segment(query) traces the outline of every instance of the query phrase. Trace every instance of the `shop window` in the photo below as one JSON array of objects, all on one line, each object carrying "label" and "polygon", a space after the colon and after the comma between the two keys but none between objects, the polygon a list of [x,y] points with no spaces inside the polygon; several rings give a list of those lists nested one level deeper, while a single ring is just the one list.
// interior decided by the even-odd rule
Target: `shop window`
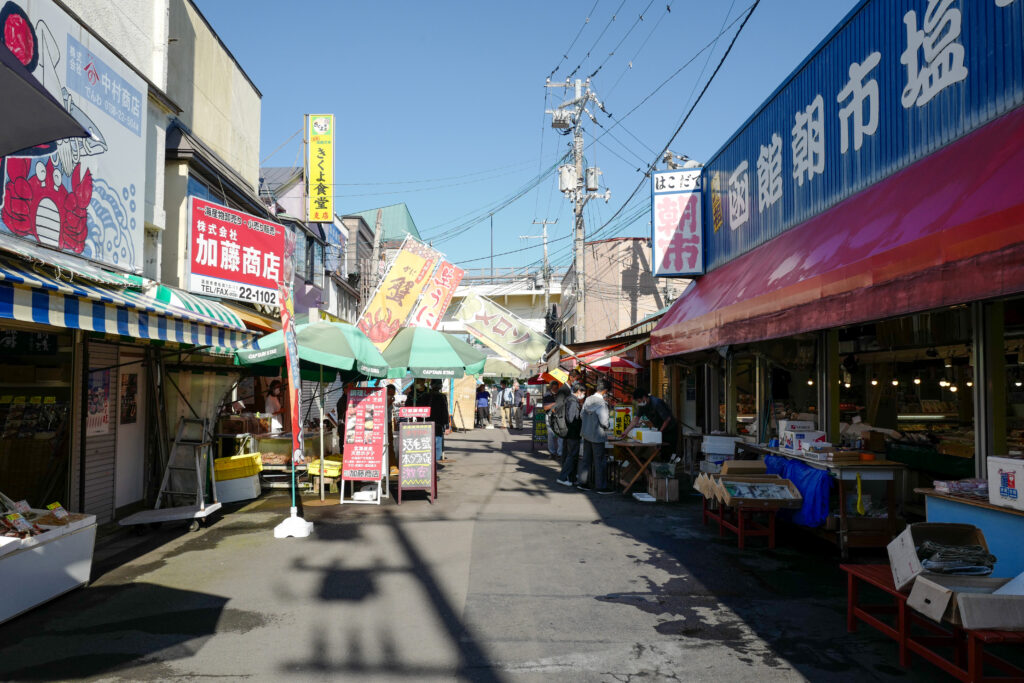
[{"label": "shop window", "polygon": [[847,424],[858,418],[875,429],[867,446],[886,453],[889,458],[908,465],[919,485],[930,485],[932,479],[969,477],[974,475],[974,409],[973,400],[974,372],[971,362],[973,332],[969,311],[965,306],[951,309],[920,314],[841,330],[839,372],[840,422]]},{"label": "shop window", "polygon": [[[70,432],[73,338],[70,332],[37,332],[5,326],[0,329],[0,443],[0,491],[15,501],[25,499],[34,508],[41,508],[55,500],[69,505],[68,482],[70,455]],[[106,401],[102,405],[110,411],[112,389],[107,387]]]},{"label": "shop window", "polygon": [[1006,434],[1005,453],[998,452],[1003,450],[997,442],[995,455],[1006,454],[1015,455],[1024,453],[1024,299],[1015,299],[1006,302],[1004,306],[1004,333],[1006,406],[993,405],[993,410],[999,410],[1006,415]]}]

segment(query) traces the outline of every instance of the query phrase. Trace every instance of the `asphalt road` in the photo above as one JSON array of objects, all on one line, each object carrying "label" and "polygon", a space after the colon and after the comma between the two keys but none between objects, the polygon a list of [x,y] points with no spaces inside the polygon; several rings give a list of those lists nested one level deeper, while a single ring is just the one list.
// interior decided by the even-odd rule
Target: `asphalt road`
[{"label": "asphalt road", "polygon": [[845,588],[835,549],[783,528],[778,549],[769,552],[757,541],[744,552],[701,525],[699,499],[690,495],[680,504],[644,504],[619,495],[598,496],[555,485],[556,464],[543,454],[531,454],[525,431],[512,436],[497,428],[456,435],[449,440],[450,463],[440,473],[440,498],[432,506],[422,494],[411,494],[400,507],[390,499],[380,506],[325,505],[308,498],[301,513],[316,524],[312,538],[274,540],[271,529],[287,515],[288,497],[278,494],[234,506],[195,534],[173,525],[141,536],[119,533],[99,540],[92,583],[0,626],[0,678],[7,680],[195,680],[211,678],[263,680],[682,681],[941,681],[939,671],[920,663],[912,674],[897,667],[895,644],[866,628],[850,636],[845,629]]}]

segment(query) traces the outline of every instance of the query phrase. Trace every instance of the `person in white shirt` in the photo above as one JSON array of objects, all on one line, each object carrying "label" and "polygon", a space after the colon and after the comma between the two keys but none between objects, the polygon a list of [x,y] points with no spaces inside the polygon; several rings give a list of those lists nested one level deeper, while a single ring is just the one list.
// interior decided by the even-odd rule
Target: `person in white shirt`
[{"label": "person in white shirt", "polygon": [[265,399],[265,411],[271,415],[271,431],[275,433],[284,431],[284,412],[281,399],[282,386],[280,380],[273,380],[269,387]]}]

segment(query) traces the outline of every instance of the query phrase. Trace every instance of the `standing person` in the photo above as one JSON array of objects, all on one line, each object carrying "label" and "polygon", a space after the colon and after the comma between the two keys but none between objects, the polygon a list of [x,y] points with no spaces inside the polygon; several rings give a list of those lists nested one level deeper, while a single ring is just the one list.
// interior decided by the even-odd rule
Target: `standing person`
[{"label": "standing person", "polygon": [[613,433],[613,425],[605,397],[610,388],[610,381],[604,377],[597,381],[595,393],[586,399],[583,406],[582,414],[583,460],[582,465],[588,471],[589,485],[579,484],[578,488],[585,490],[593,489],[596,493],[603,494],[614,493],[608,484],[607,471],[607,459],[605,452],[608,436]]},{"label": "standing person", "polygon": [[511,430],[513,426],[514,408],[514,393],[507,380],[502,380],[501,385],[501,390],[499,394],[499,403],[502,414],[502,426],[508,430]]},{"label": "standing person", "polygon": [[286,420],[282,403],[282,384],[280,380],[273,380],[270,384],[265,397],[265,411],[271,415],[271,433],[279,433],[285,431],[284,427]]},{"label": "standing person", "polygon": [[517,380],[513,380],[513,395],[514,409],[513,414],[516,429],[523,429],[523,420],[526,403],[526,397],[527,391]]},{"label": "standing person", "polygon": [[427,404],[430,409],[430,420],[435,424],[435,457],[438,463],[447,463],[448,461],[443,454],[444,439],[449,423],[448,401],[443,391],[443,380],[435,379],[430,382],[430,389],[427,395]]},{"label": "standing person", "polygon": [[636,414],[624,433],[628,433],[632,429],[643,419],[648,420],[652,426],[662,432],[662,452],[671,455],[676,454],[678,425],[676,419],[665,401],[659,398],[650,396],[648,391],[638,387],[633,393],[634,403],[636,407]]},{"label": "standing person", "polygon": [[486,386],[481,383],[478,387],[476,395],[476,428],[484,428],[489,422],[490,398]]},{"label": "standing person", "polygon": [[581,445],[580,441],[582,424],[581,405],[585,396],[585,387],[581,382],[577,382],[570,390],[569,385],[564,385],[560,388],[556,402],[552,409],[552,421],[553,428],[560,431],[563,424],[565,429],[562,441],[562,448],[563,458],[561,471],[556,483],[565,486],[575,486],[578,481],[578,468]]},{"label": "standing person", "polygon": [[547,386],[547,391],[542,398],[542,403],[540,409],[545,415],[548,451],[554,459],[561,456],[562,441],[560,436],[554,433],[551,426],[550,412],[556,401],[559,390],[559,382],[552,380]]}]

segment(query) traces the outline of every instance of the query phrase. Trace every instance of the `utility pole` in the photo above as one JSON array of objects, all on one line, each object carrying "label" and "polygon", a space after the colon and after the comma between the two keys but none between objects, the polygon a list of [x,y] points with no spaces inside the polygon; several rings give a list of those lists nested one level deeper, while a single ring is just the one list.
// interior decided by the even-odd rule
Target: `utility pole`
[{"label": "utility pole", "polygon": [[540,221],[534,220],[532,224],[542,224],[542,236],[525,235],[521,235],[520,239],[543,239],[543,268],[544,288],[544,315],[546,319],[550,312],[549,296],[550,292],[550,271],[548,259],[548,241],[547,224],[557,224],[557,219],[553,221],[545,220]]},{"label": "utility pole", "polygon": [[603,106],[590,88],[590,80],[571,82],[567,79],[564,83],[551,83],[549,78],[545,87],[573,88],[573,98],[562,103],[556,109],[545,112],[552,115],[552,128],[573,131],[573,163],[561,166],[559,170],[559,189],[574,205],[574,263],[576,306],[576,328],[580,342],[586,340],[586,300],[583,290],[585,283],[584,249],[585,243],[585,226],[582,210],[590,199],[603,197],[606,202],[610,199],[610,190],[606,189],[605,193],[597,194],[600,169],[593,167],[584,169],[582,117],[585,113],[592,121],[597,121],[586,105],[590,102],[603,111]]}]

